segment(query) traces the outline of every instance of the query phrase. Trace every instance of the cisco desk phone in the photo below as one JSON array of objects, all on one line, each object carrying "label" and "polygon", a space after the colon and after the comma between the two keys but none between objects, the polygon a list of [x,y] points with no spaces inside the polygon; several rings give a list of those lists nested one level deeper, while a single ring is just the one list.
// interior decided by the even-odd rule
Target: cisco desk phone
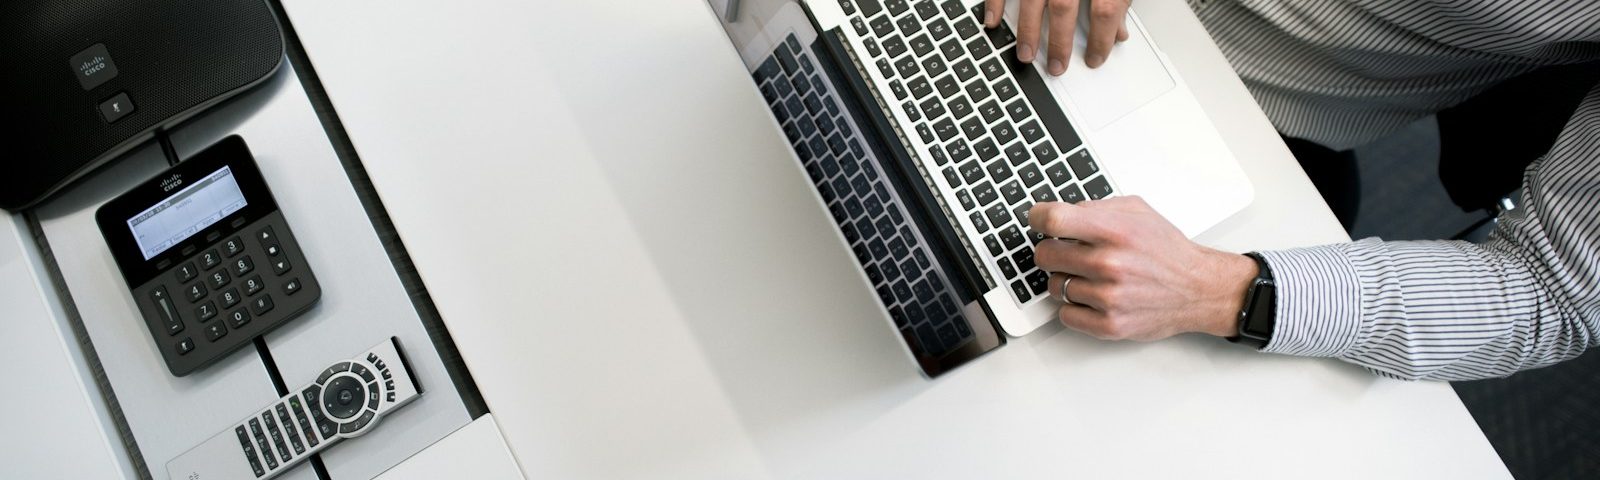
[{"label": "cisco desk phone", "polygon": [[320,287],[243,139],[235,135],[223,140],[105,204],[96,213],[97,224],[172,375],[184,376],[211,363],[308,310],[320,297]]}]

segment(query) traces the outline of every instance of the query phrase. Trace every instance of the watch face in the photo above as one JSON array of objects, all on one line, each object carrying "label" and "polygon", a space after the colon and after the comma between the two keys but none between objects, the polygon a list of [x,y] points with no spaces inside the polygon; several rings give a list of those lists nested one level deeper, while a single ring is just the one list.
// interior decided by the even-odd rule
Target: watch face
[{"label": "watch face", "polygon": [[1243,333],[1253,337],[1270,339],[1274,330],[1275,318],[1275,286],[1269,281],[1257,279],[1253,287],[1255,291],[1251,298],[1248,315],[1242,327]]}]

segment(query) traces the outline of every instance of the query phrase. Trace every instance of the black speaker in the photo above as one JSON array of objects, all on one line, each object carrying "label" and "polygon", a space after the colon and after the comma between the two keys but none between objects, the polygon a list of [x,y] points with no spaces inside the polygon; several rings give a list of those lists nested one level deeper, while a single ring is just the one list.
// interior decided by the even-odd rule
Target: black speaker
[{"label": "black speaker", "polygon": [[156,131],[166,129],[271,77],[284,59],[284,38],[270,6],[263,0],[0,0],[0,104],[13,127],[4,128],[0,167],[0,208],[15,210],[32,206],[77,178],[151,138]]}]

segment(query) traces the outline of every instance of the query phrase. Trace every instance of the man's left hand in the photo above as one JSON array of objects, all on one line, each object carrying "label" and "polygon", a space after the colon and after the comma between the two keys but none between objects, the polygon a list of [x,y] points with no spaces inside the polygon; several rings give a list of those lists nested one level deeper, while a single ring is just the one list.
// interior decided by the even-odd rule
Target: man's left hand
[{"label": "man's left hand", "polygon": [[1051,237],[1038,244],[1035,256],[1038,267],[1053,273],[1049,283],[1052,298],[1062,300],[1061,286],[1067,279],[1067,303],[1059,311],[1059,319],[1066,326],[1103,339],[1153,341],[1189,331],[1226,337],[1235,335],[1237,318],[1250,282],[1258,269],[1251,258],[1208,248],[1190,240],[1140,198],[1129,196],[1072,204],[1051,201],[1033,206],[1029,215],[1031,228]]}]

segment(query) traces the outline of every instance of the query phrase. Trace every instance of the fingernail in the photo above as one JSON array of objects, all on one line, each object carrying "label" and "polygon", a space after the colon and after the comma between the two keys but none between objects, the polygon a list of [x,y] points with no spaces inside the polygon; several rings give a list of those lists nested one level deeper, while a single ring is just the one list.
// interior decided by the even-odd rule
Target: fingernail
[{"label": "fingernail", "polygon": [[998,20],[998,16],[997,12],[992,9],[986,9],[985,24],[989,26],[993,26]]},{"label": "fingernail", "polygon": [[1018,44],[1018,59],[1023,62],[1033,62],[1035,55],[1034,47],[1032,45],[1024,44]]},{"label": "fingernail", "polygon": [[1065,63],[1059,60],[1051,60],[1048,66],[1048,70],[1051,75],[1059,76],[1063,74],[1066,68]]},{"label": "fingernail", "polygon": [[1091,68],[1097,68],[1103,64],[1106,58],[1103,55],[1095,54],[1089,56],[1086,60],[1085,64]]}]

